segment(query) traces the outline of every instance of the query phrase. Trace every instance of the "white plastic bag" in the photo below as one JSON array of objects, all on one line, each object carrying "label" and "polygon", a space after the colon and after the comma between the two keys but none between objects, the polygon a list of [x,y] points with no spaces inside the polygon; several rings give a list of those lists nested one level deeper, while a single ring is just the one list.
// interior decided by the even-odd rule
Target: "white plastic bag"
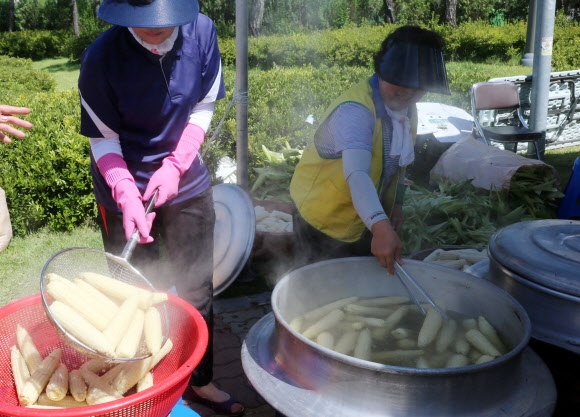
[{"label": "white plastic bag", "polygon": [[448,180],[454,183],[472,179],[472,183],[475,187],[488,190],[492,189],[497,190],[508,189],[513,175],[523,166],[536,166],[540,169],[550,169],[555,177],[559,178],[554,168],[541,161],[524,157],[513,152],[507,151],[493,146],[489,146],[477,140],[471,134],[461,139],[444,152],[430,172],[430,181],[434,183]]},{"label": "white plastic bag", "polygon": [[8,209],[6,201],[6,196],[4,190],[0,187],[0,251],[4,250],[8,245],[13,235],[11,223]]}]

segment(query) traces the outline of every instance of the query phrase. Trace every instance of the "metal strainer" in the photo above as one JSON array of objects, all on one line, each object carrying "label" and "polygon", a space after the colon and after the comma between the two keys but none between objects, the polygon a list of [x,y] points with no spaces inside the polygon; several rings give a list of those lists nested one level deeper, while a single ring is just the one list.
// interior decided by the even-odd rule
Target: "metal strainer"
[{"label": "metal strainer", "polygon": [[[41,273],[40,282],[40,291],[43,306],[49,320],[66,343],[79,352],[90,357],[98,357],[115,362],[140,360],[151,356],[143,340],[141,342],[135,357],[127,358],[112,357],[97,351],[79,340],[62,326],[52,314],[50,306],[53,299],[48,293],[46,287],[48,274],[53,273],[72,281],[82,272],[92,272],[111,277],[115,279],[147,290],[156,291],[153,285],[138,271],[128,261],[140,237],[139,232],[135,231],[125,246],[120,257],[106,252],[91,248],[75,247],[62,250],[54,254],[45,264]],[[163,345],[167,341],[169,334],[169,318],[166,303],[161,303],[156,305],[160,313],[163,326]],[[146,207],[146,214],[150,213],[153,207],[157,193],[156,192]]]}]

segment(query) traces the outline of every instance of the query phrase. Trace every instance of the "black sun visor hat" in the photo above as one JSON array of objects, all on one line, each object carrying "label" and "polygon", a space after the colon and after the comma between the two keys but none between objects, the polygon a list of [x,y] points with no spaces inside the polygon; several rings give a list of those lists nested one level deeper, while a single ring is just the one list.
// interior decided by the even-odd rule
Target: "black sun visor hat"
[{"label": "black sun visor hat", "polygon": [[195,20],[199,13],[199,5],[197,0],[154,0],[150,1],[144,0],[105,0],[98,8],[98,17],[108,23],[125,27],[148,28],[159,28],[180,26],[191,22]]},{"label": "black sun visor hat", "polygon": [[380,62],[379,73],[380,78],[391,84],[406,88],[417,89],[429,92],[450,95],[450,93],[445,65],[442,52],[440,49],[408,42],[394,42],[386,51]]}]

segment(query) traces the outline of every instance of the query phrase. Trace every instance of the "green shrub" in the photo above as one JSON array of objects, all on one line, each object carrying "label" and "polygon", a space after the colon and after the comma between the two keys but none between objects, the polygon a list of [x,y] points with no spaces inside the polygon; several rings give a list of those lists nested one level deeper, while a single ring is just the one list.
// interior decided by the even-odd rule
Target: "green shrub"
[{"label": "green shrub", "polygon": [[6,192],[8,206],[15,235],[23,235],[46,226],[53,231],[71,230],[75,227],[96,216],[96,209],[93,197],[89,168],[89,141],[79,134],[80,112],[78,94],[73,90],[66,92],[41,93],[10,103],[29,107],[33,110],[27,118],[35,125],[28,133],[25,139],[15,141],[10,145],[0,147],[0,185]]},{"label": "green shrub", "polygon": [[17,32],[4,32],[0,33],[0,55],[23,58],[30,58],[34,61],[59,56],[61,52],[61,48],[67,38],[72,36],[72,34],[64,31],[21,31]]},{"label": "green shrub", "polygon": [[56,84],[55,80],[49,73],[33,69],[31,59],[13,58],[0,55],[0,103],[8,103],[12,101],[10,97],[22,95],[28,95],[32,93],[54,91]]}]

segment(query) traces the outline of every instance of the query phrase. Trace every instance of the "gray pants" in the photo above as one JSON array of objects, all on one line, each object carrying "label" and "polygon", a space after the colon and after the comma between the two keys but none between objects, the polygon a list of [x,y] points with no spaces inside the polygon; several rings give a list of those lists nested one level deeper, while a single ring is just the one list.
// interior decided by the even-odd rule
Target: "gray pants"
[{"label": "gray pants", "polygon": [[[194,198],[176,205],[160,207],[154,210],[156,214],[151,233],[155,240],[152,244],[138,245],[128,261],[159,290],[166,291],[175,285],[179,297],[189,302],[199,311],[206,321],[209,332],[209,341],[207,350],[198,367],[194,370],[190,383],[196,386],[206,386],[213,378],[213,312],[212,308],[213,296],[213,244],[215,217],[212,188],[210,188]],[[99,206],[99,222],[105,251],[120,256],[126,242],[121,213],[109,211]]]}]

